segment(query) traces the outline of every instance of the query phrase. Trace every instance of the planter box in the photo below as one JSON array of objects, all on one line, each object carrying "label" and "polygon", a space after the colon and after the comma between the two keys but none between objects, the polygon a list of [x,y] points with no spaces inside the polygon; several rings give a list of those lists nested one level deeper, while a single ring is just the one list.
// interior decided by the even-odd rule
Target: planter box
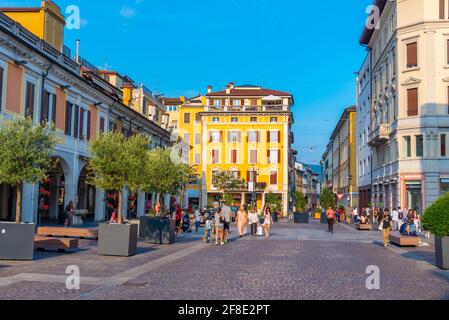
[{"label": "planter box", "polygon": [[137,247],[138,228],[138,224],[109,224],[105,223],[99,225],[98,254],[108,256],[116,256],[127,257],[135,255]]},{"label": "planter box", "polygon": [[34,248],[35,226],[34,224],[0,223],[0,260],[33,260],[34,256]]},{"label": "planter box", "polygon": [[309,214],[305,213],[295,213],[294,216],[294,222],[300,224],[308,224],[309,222]]},{"label": "planter box", "polygon": [[439,238],[441,237],[435,237],[435,244],[436,264],[437,266],[442,269],[449,270],[449,237]]},{"label": "planter box", "polygon": [[176,239],[176,219],[165,219],[158,217],[151,217],[145,216],[140,218],[139,236],[149,243],[156,244],[171,244],[175,243]]}]

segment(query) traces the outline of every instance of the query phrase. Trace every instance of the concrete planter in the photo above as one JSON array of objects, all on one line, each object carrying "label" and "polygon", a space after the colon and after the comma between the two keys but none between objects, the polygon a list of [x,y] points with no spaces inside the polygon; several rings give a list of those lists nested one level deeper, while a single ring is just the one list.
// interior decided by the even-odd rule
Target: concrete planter
[{"label": "concrete planter", "polygon": [[127,257],[135,255],[137,247],[138,228],[138,224],[109,224],[105,223],[99,225],[98,254],[108,256],[116,256]]},{"label": "concrete planter", "polygon": [[445,270],[449,270],[449,237],[445,237],[443,238],[439,237],[435,237],[435,247],[436,261],[436,265],[440,268]]},{"label": "concrete planter", "polygon": [[139,236],[145,239],[145,242],[155,244],[171,244],[175,243],[176,239],[176,232],[175,234],[176,227],[176,223],[175,219],[165,219],[158,217],[151,217],[145,216],[140,218]]},{"label": "concrete planter", "polygon": [[309,214],[305,213],[295,213],[294,216],[294,222],[298,224],[308,224],[309,222]]},{"label": "concrete planter", "polygon": [[0,223],[0,260],[33,260],[34,256],[34,248],[35,226],[34,224]]}]

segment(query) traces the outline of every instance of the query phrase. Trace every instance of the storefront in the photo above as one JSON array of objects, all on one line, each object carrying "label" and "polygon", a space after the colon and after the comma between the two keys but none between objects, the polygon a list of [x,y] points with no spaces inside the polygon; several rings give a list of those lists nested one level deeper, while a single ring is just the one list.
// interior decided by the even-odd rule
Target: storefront
[{"label": "storefront", "polygon": [[413,209],[420,213],[422,213],[422,185],[421,181],[407,181],[405,182],[406,190],[406,204],[407,208]]}]

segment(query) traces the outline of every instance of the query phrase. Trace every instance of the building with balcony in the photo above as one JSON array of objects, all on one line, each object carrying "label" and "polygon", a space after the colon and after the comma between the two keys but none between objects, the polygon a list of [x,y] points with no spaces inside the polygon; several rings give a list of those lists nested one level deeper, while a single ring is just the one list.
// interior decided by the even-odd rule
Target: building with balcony
[{"label": "building with balcony", "polygon": [[448,108],[449,90],[449,0],[421,0],[387,1],[378,0],[373,3],[379,7],[381,15],[378,29],[365,29],[360,40],[361,44],[369,48],[371,57],[371,121],[369,141],[373,151],[373,167],[372,171],[373,201],[375,206],[413,208],[422,213],[438,197],[449,189],[449,156],[448,152],[449,114]]},{"label": "building with balcony", "polygon": [[371,148],[370,143],[373,138],[371,135],[372,131],[370,130],[371,122],[371,55],[368,53],[358,74],[356,82],[357,94],[357,162],[357,184],[359,191],[359,203],[360,207],[366,207],[370,205],[371,199],[371,191],[372,187],[371,180]]},{"label": "building with balcony", "polygon": [[294,102],[292,94],[251,85],[235,86],[230,82],[225,90],[214,92],[210,86],[206,95],[188,100],[180,108],[180,123],[178,131],[183,142],[188,142],[189,147],[184,155],[184,160],[198,166],[198,183],[186,199],[190,204],[198,202],[201,206],[206,206],[208,202],[215,201],[221,196],[221,192],[212,185],[212,178],[214,173],[220,170],[232,171],[237,176],[245,180],[246,184],[242,190],[229,190],[234,197],[236,204],[255,204],[260,211],[265,203],[265,195],[270,192],[276,193],[282,198],[285,215],[289,208],[289,179],[292,136],[290,133],[293,120],[291,110]]},{"label": "building with balcony", "polygon": [[[0,9],[0,122],[18,116],[30,116],[35,123],[50,122],[60,141],[54,151],[53,158],[59,161],[49,174],[48,183],[35,185],[25,184],[22,203],[23,222],[61,223],[63,209],[70,201],[74,201],[77,210],[87,210],[87,219],[103,221],[109,217],[106,205],[108,192],[94,188],[86,183],[86,167],[89,156],[88,143],[106,131],[117,130],[130,135],[139,132],[147,134],[162,148],[170,145],[170,133],[141,113],[123,103],[124,91],[104,79],[93,66],[79,56],[75,58],[70,55],[70,50],[64,47],[62,51],[43,40],[51,37],[46,32],[54,32],[55,28],[47,29],[38,23],[45,23],[46,19],[34,21],[30,31],[17,21],[27,24],[29,12],[39,12],[43,11],[51,16],[61,16],[59,8],[52,1],[43,1],[42,8],[4,9],[6,13],[15,12],[9,16]],[[15,216],[15,188],[8,185],[0,185],[0,220],[13,221]],[[151,195],[140,193],[132,196],[124,189],[124,198],[128,197],[130,201],[123,201],[123,211],[127,217],[143,215],[145,202]],[[42,197],[42,188],[48,188],[50,195],[49,199]],[[64,21],[58,18],[60,25],[63,31]],[[20,12],[27,18],[21,19]],[[41,29],[47,30],[41,35]],[[60,40],[63,43],[63,33]]]}]

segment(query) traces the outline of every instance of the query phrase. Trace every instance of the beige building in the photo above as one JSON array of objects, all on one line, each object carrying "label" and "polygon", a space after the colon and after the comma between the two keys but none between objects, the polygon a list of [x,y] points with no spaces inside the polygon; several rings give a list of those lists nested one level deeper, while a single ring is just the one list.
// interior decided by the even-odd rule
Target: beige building
[{"label": "beige building", "polygon": [[448,150],[449,120],[449,0],[417,0],[383,1],[378,0],[374,3],[379,7],[381,13],[379,29],[365,29],[360,42],[371,50],[372,62],[371,82],[372,86],[371,113],[371,129],[368,141],[373,150],[373,200],[376,205],[388,207],[403,207],[414,208],[421,212],[427,207],[441,194],[449,189],[449,154]]}]

